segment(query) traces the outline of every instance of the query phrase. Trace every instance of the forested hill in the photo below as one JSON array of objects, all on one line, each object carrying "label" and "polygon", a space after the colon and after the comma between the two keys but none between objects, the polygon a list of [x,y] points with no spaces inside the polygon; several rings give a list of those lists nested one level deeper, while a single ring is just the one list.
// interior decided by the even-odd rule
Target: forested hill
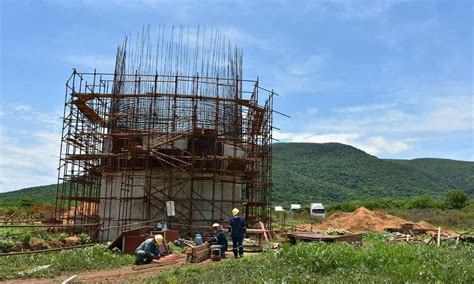
[{"label": "forested hill", "polygon": [[274,159],[273,164],[274,182],[273,201],[286,203],[295,202],[307,203],[320,201],[324,202],[388,197],[397,199],[414,196],[425,195],[441,196],[447,191],[454,188],[464,190],[472,196],[474,195],[474,162],[469,162],[440,159],[386,160],[377,158],[351,146],[337,143],[279,143],[274,145]]},{"label": "forested hill", "polygon": [[0,193],[0,205],[4,204],[13,203],[17,203],[24,199],[29,199],[36,203],[45,204],[54,204],[56,195],[56,184],[50,184],[52,185],[39,186],[26,188],[14,191],[4,193]]},{"label": "forested hill", "polygon": [[[274,184],[273,199],[275,203],[291,203],[330,202],[360,199],[366,199],[388,197],[397,199],[422,195],[440,196],[450,189],[462,189],[474,197],[474,162],[469,162],[440,159],[386,160],[377,158],[351,146],[335,143],[318,144],[314,143],[278,143],[274,145],[273,178]],[[42,203],[48,202],[54,202],[55,190],[55,185],[50,185],[23,189],[12,192],[0,194],[0,203],[19,201],[24,198],[31,198]]]}]

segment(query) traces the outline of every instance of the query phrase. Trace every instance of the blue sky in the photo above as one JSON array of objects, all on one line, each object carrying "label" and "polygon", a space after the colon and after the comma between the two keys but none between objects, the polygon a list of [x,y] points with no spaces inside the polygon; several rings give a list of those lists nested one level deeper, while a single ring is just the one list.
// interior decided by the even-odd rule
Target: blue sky
[{"label": "blue sky", "polygon": [[248,78],[259,76],[262,86],[275,89],[280,95],[275,102],[275,109],[290,115],[291,119],[276,117],[275,123],[280,129],[274,135],[283,142],[339,142],[349,144],[382,158],[436,157],[474,161],[473,42],[473,1],[185,1],[125,0],[95,1],[17,1],[1,0],[0,5],[1,32],[0,37],[0,192],[29,186],[54,183],[57,175],[62,108],[64,99],[64,84],[74,67],[82,71],[112,72],[116,47],[127,34],[135,34],[145,25],[181,25],[193,27],[201,25],[218,29],[244,50],[244,76]]}]

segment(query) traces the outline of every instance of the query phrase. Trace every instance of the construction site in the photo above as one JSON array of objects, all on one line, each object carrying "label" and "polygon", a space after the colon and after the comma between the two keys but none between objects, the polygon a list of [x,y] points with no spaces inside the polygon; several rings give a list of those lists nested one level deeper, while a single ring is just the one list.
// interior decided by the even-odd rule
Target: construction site
[{"label": "construction site", "polygon": [[[167,223],[182,233],[193,233],[216,222],[223,223],[230,218],[232,208],[242,208],[249,227],[255,227],[261,222],[271,229],[270,209],[272,186],[272,132],[274,92],[261,87],[258,80],[243,79],[243,53],[218,31],[201,28],[194,30],[172,27],[169,31],[161,26],[157,35],[151,35],[148,28],[144,28],[133,41],[129,36],[118,46],[114,73],[84,73],[74,70],[66,84],[63,128],[55,216],[61,223],[71,225],[70,230],[89,233],[94,239],[105,241],[116,237],[122,232],[140,226]],[[174,216],[167,216],[167,204],[174,207]]]},{"label": "construction site", "polygon": [[[467,201],[460,207],[449,207],[447,202],[428,198],[399,200],[391,199],[356,200],[351,203],[309,203],[313,201],[327,202],[318,192],[337,193],[324,178],[341,180],[349,185],[387,175],[395,185],[397,180],[386,167],[381,174],[358,162],[364,160],[374,162],[379,160],[353,147],[343,151],[340,143],[329,143],[331,147],[318,150],[303,147],[305,143],[295,143],[296,149],[273,147],[274,115],[289,116],[274,109],[274,100],[278,95],[273,89],[262,87],[258,77],[251,79],[244,77],[244,52],[217,29],[160,26],[156,30],[145,27],[135,36],[126,36],[116,49],[114,67],[109,73],[93,70],[86,73],[74,68],[66,81],[57,177],[55,184],[24,191],[16,203],[6,204],[0,214],[0,281],[77,282],[224,283],[336,282],[414,282],[472,282],[474,265],[464,269],[462,264],[474,256],[473,235],[468,218],[474,209]],[[50,187],[54,190],[51,202],[41,203],[23,197],[30,192],[41,192],[46,196]],[[358,176],[353,180],[342,170],[345,166],[373,174]],[[350,189],[350,199],[367,188]],[[325,162],[335,175],[323,174]],[[416,169],[408,166],[401,179],[410,179],[405,174]]]}]

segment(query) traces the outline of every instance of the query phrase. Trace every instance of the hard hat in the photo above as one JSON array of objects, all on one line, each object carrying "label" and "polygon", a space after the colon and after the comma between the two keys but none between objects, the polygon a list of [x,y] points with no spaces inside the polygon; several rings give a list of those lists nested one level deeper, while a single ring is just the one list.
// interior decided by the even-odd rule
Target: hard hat
[{"label": "hard hat", "polygon": [[163,243],[163,236],[159,234],[154,236],[155,241],[158,245],[162,245]]},{"label": "hard hat", "polygon": [[221,226],[217,223],[215,223],[211,226],[214,228],[218,228]]},{"label": "hard hat", "polygon": [[235,207],[232,211],[232,215],[235,216],[239,214],[239,210],[236,208]]}]

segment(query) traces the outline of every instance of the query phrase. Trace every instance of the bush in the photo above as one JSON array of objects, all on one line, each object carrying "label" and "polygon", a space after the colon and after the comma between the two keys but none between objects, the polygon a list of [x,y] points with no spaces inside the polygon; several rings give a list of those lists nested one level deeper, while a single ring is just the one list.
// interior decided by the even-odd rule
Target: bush
[{"label": "bush", "polygon": [[421,197],[416,197],[407,202],[407,209],[423,209],[434,208],[438,208],[442,207],[442,202],[439,201],[429,196],[419,196]]},{"label": "bush", "polygon": [[467,206],[469,201],[469,196],[464,191],[460,190],[452,190],[446,193],[445,201],[448,208],[455,209],[459,209],[463,208]]},{"label": "bush", "polygon": [[0,252],[5,253],[12,251],[15,246],[15,244],[12,240],[6,239],[0,239]]},{"label": "bush", "polygon": [[89,243],[90,241],[91,240],[89,235],[82,233],[78,236],[79,238],[79,244],[81,244],[81,245]]}]

